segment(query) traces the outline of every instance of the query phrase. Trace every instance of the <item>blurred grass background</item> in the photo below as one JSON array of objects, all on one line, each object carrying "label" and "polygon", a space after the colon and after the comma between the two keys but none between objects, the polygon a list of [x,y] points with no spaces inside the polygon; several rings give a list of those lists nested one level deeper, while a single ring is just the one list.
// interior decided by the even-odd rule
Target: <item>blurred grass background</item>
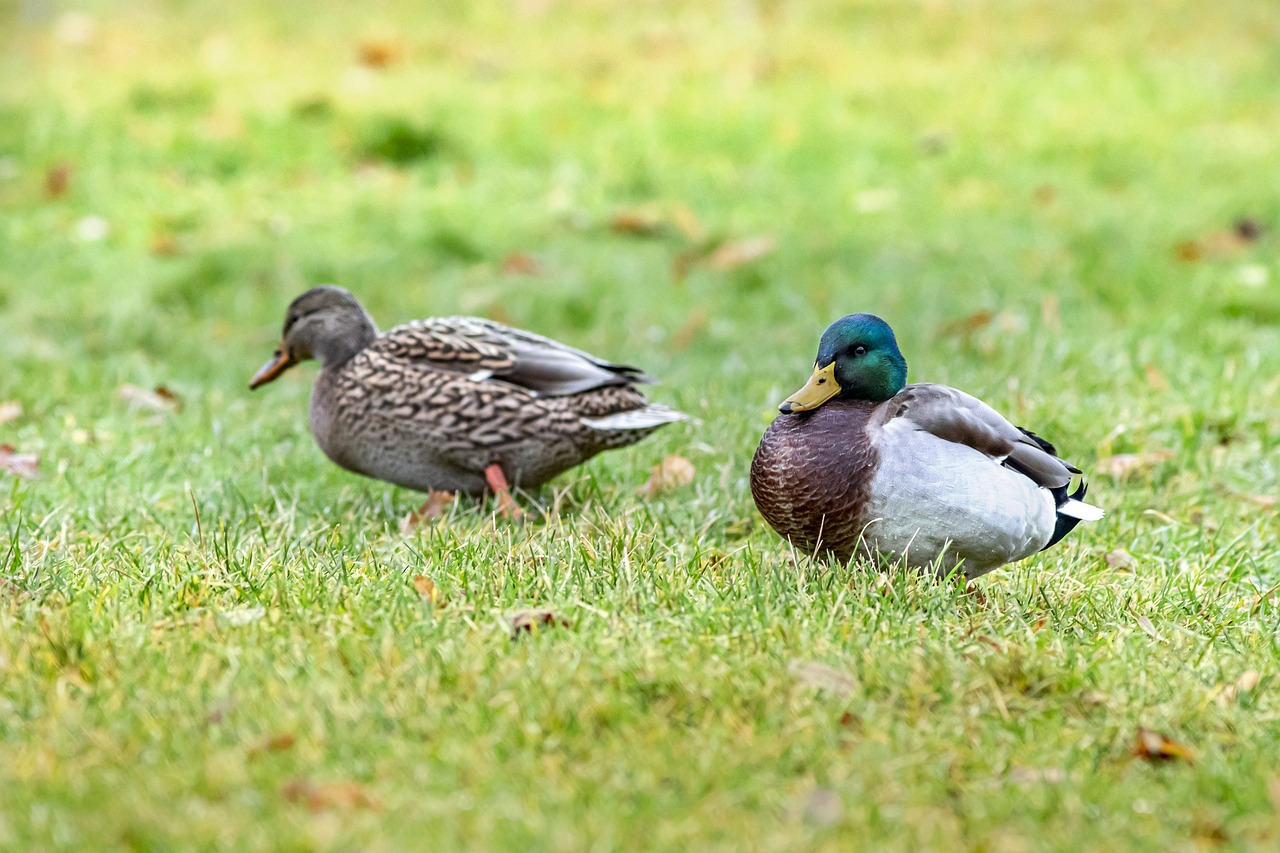
[{"label": "blurred grass background", "polygon": [[[22,407],[0,439],[40,458],[41,479],[4,483],[11,596],[0,592],[0,775],[13,802],[0,810],[0,843],[70,848],[106,837],[123,846],[397,847],[432,833],[452,846],[847,846],[1031,849],[1275,843],[1276,705],[1265,679],[1258,699],[1222,710],[1209,694],[1247,671],[1274,673],[1279,419],[1280,11],[1272,2],[818,2],[202,3],[21,3],[0,4],[0,395]],[[909,583],[881,601],[858,573],[798,569],[756,519],[744,481],[751,452],[776,403],[805,379],[819,332],[837,315],[876,311],[896,328],[915,378],[960,386],[1049,438],[1087,472],[1108,517],[1052,552],[986,580],[989,611]],[[653,396],[701,419],[564,476],[545,498],[566,511],[529,533],[494,532],[480,510],[461,508],[445,530],[403,541],[397,521],[419,498],[333,469],[305,433],[309,368],[251,396],[246,380],[272,350],[288,300],[324,281],[351,288],[384,328],[418,316],[471,312],[529,328],[661,376]],[[1164,725],[1208,752],[1197,768],[1142,776],[1128,755],[1136,725]],[[574,612],[569,638],[513,655],[499,625],[512,607],[548,603]],[[357,778],[387,811],[287,796],[293,777]],[[699,472],[692,486],[648,503],[633,491],[666,453],[687,455]],[[816,658],[857,674],[852,687],[796,698],[793,661]],[[137,410],[119,395],[124,385],[171,388],[183,405],[176,416]],[[441,619],[424,610],[406,579],[425,572],[463,601]],[[1063,779],[1007,782],[1032,758]],[[259,757],[275,731],[297,732],[298,747]],[[846,709],[865,725],[849,747],[839,721]],[[269,616],[237,635],[236,619],[260,606]],[[939,717],[981,720],[957,735]],[[423,714],[439,724],[424,748]]]}]

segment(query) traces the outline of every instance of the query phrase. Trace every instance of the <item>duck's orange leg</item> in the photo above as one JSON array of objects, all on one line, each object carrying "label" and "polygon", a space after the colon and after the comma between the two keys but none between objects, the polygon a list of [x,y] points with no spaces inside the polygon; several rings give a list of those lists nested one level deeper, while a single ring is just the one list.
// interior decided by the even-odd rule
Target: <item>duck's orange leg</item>
[{"label": "duck's orange leg", "polygon": [[519,519],[524,515],[524,511],[519,507],[510,492],[510,488],[503,471],[497,462],[487,467],[484,472],[487,483],[497,499],[500,513],[504,518]]}]

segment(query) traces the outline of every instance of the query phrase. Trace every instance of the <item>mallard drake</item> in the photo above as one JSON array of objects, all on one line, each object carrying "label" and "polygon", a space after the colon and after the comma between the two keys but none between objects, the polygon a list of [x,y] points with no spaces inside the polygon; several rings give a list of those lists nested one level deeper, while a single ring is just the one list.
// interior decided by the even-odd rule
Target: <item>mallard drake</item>
[{"label": "mallard drake", "polygon": [[347,470],[416,490],[479,494],[488,489],[497,494],[503,514],[520,514],[508,491],[514,486],[531,489],[604,450],[633,445],[662,425],[688,419],[685,414],[649,401],[635,386],[652,380],[637,369],[608,362],[544,337],[477,317],[447,317],[413,321],[380,334],[369,314],[346,289],[321,285],[298,296],[287,309],[280,346],[249,383],[252,390],[274,380],[293,365],[313,357],[322,364],[310,401],[310,428],[319,446],[332,461]]},{"label": "mallard drake", "polygon": [[1054,545],[1080,522],[1101,519],[1103,511],[1084,502],[1086,484],[1069,493],[1069,485],[1080,470],[1059,458],[1052,444],[1011,423],[985,403],[962,391],[936,384],[906,384],[907,366],[889,324],[872,314],[853,314],[836,321],[822,335],[810,381],[779,406],[780,412],[765,433],[752,461],[750,481],[754,501],[769,525],[800,550],[845,561],[858,554],[949,573],[959,566],[970,579]]}]

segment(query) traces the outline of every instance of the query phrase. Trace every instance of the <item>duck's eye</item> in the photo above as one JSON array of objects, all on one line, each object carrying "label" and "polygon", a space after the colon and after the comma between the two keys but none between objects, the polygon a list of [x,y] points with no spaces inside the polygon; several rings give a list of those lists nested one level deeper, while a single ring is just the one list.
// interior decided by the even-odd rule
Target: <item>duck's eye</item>
[{"label": "duck's eye", "polygon": [[867,348],[863,345],[859,345],[854,348],[853,353],[856,356],[861,356],[866,354]]}]

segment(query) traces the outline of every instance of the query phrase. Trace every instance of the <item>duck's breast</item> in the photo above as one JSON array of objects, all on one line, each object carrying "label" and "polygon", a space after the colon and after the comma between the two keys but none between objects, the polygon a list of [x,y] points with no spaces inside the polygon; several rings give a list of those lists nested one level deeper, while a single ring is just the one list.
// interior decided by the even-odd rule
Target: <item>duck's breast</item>
[{"label": "duck's breast", "polygon": [[808,553],[827,552],[842,560],[850,557],[856,548],[871,487],[871,470],[875,462],[866,427],[873,405],[833,401],[809,413],[779,415],[766,431],[753,459],[750,482],[756,505],[769,525],[798,549]]}]

